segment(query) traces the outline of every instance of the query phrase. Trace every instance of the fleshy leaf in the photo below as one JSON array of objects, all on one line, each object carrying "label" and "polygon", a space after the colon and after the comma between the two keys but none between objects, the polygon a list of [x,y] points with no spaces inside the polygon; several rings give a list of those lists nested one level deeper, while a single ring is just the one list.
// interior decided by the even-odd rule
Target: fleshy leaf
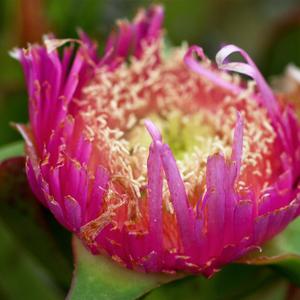
[{"label": "fleshy leaf", "polygon": [[68,300],[92,300],[96,299],[107,300],[128,300],[137,299],[151,290],[158,287],[163,284],[178,279],[184,275],[148,274],[134,271],[124,268],[103,255],[94,256],[84,247],[80,240],[74,237],[73,241],[73,245],[75,260],[75,271],[71,288],[68,296]]},{"label": "fleshy leaf", "polygon": [[261,252],[257,251],[254,251],[239,261],[246,264],[255,265],[269,265],[276,269],[284,275],[288,277],[290,281],[291,281],[298,286],[300,286],[300,224],[300,218],[298,218],[289,225],[284,231],[269,242],[265,244],[262,248]]}]

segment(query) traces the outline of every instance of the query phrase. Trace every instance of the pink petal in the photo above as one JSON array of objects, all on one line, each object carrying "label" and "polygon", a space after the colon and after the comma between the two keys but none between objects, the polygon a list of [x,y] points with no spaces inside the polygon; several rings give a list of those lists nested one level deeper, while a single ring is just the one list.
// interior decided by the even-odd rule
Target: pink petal
[{"label": "pink petal", "polygon": [[163,168],[165,173],[171,196],[171,198],[175,211],[184,248],[186,252],[190,255],[195,254],[195,244],[197,243],[196,239],[195,228],[195,216],[193,213],[189,204],[185,189],[184,184],[179,171],[174,157],[171,150],[168,145],[165,144],[160,147],[160,152]]},{"label": "pink petal", "polygon": [[153,250],[158,254],[162,251],[163,244],[163,233],[162,210],[163,210],[162,203],[162,188],[163,182],[162,169],[162,165],[160,157],[159,147],[154,141],[150,147],[148,161],[147,165],[148,183],[148,192],[149,214],[149,232],[150,236],[149,239],[151,244],[150,247]]},{"label": "pink petal", "polygon": [[81,208],[77,200],[71,196],[67,196],[64,198],[65,214],[65,218],[66,220],[70,225],[72,231],[75,232],[79,231],[80,228],[82,224],[82,213]]}]

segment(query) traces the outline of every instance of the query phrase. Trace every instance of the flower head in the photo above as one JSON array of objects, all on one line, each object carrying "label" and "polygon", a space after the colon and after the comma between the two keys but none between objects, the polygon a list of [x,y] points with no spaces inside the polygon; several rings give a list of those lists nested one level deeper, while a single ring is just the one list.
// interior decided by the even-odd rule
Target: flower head
[{"label": "flower head", "polygon": [[[247,53],[233,45],[224,46],[217,55],[215,64],[206,57],[201,48],[194,46],[187,50],[185,46],[164,51],[161,27],[163,12],[161,7],[155,6],[147,11],[141,11],[132,23],[120,21],[118,30],[109,36],[104,56],[98,57],[96,44],[84,33],[80,32],[80,40],[58,40],[48,36],[43,45],[33,45],[25,50],[16,50],[14,54],[23,66],[28,87],[30,122],[29,126],[17,125],[26,140],[28,180],[37,197],[54,215],[61,224],[77,235],[94,254],[105,253],[126,267],[153,272],[173,272],[178,270],[211,275],[226,263],[235,260],[272,237],[286,227],[299,213],[300,142],[299,125],[293,111],[284,99],[275,96]],[[240,52],[246,63],[230,63],[228,57],[232,52]],[[253,81],[246,81],[236,74],[231,76],[229,70],[252,77]],[[65,46],[60,54],[58,48],[71,41],[71,46]]]}]

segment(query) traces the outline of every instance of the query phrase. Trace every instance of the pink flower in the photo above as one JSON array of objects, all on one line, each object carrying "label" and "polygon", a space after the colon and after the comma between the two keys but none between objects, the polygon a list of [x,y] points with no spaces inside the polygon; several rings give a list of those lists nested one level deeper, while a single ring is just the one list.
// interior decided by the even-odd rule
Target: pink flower
[{"label": "pink flower", "polygon": [[[81,31],[79,40],[58,40],[48,36],[43,45],[33,45],[25,50],[16,50],[14,54],[23,66],[29,95],[30,125],[17,125],[26,141],[28,180],[36,196],[53,214],[60,223],[79,237],[94,254],[105,253],[126,267],[152,272],[166,272],[183,271],[211,275],[225,264],[239,258],[247,252],[269,240],[300,214],[300,129],[294,112],[284,99],[275,96],[247,53],[233,45],[224,46],[217,55],[215,65],[206,57],[201,48],[194,46],[187,50],[184,46],[166,50],[163,43],[161,26],[163,15],[162,7],[155,6],[147,11],[141,11],[132,23],[120,22],[118,31],[110,34],[104,55],[99,58],[96,45]],[[228,56],[237,51],[245,59],[245,63],[229,63]],[[254,81],[246,81],[237,75],[230,75],[229,70],[251,76]],[[70,41],[72,46],[65,46],[60,54],[57,48]]]}]

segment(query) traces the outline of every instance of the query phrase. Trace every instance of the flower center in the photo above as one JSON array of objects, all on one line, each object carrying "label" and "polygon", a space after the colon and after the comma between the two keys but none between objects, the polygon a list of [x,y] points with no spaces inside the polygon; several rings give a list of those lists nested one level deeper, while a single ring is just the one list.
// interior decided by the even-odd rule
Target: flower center
[{"label": "flower center", "polygon": [[[237,188],[241,190],[247,185],[255,185],[254,192],[259,192],[263,181],[266,185],[271,178],[273,165],[269,154],[274,152],[272,148],[275,134],[264,109],[260,108],[254,100],[250,98],[251,90],[240,97],[236,97],[214,85],[206,79],[192,73],[183,65],[182,60],[185,49],[178,49],[167,58],[157,62],[154,54],[158,45],[146,49],[143,57],[139,60],[132,59],[130,63],[122,64],[113,72],[100,68],[92,82],[84,90],[83,98],[79,102],[79,108],[88,137],[93,140],[99,157],[98,161],[113,175],[110,181],[110,199],[115,199],[118,203],[122,201],[137,209],[147,194],[147,161],[151,140],[144,124],[145,119],[151,120],[160,130],[164,143],[168,143],[176,159],[179,170],[184,182],[189,201],[195,204],[204,193],[206,186],[206,165],[208,156],[221,151],[228,160],[232,150],[233,131],[239,110],[244,120],[244,143],[242,169]],[[163,198],[170,212],[173,211],[166,183],[165,181]],[[229,78],[229,80],[238,80],[238,78]]]},{"label": "flower center", "polygon": [[[169,112],[164,116],[152,114],[146,117],[153,122],[159,129],[162,135],[163,141],[170,146],[176,159],[179,160],[183,160],[185,156],[190,155],[196,151],[201,151],[201,153],[209,155],[212,151],[211,147],[214,139],[216,143],[218,139],[216,129],[214,126],[211,113],[205,111],[201,111],[192,115],[183,115],[178,109],[173,111]],[[126,135],[132,149],[137,145],[140,145],[148,149],[152,140],[151,139],[148,132],[145,129],[143,118],[136,126],[129,131]],[[221,139],[220,141],[220,147],[221,145]]]}]

